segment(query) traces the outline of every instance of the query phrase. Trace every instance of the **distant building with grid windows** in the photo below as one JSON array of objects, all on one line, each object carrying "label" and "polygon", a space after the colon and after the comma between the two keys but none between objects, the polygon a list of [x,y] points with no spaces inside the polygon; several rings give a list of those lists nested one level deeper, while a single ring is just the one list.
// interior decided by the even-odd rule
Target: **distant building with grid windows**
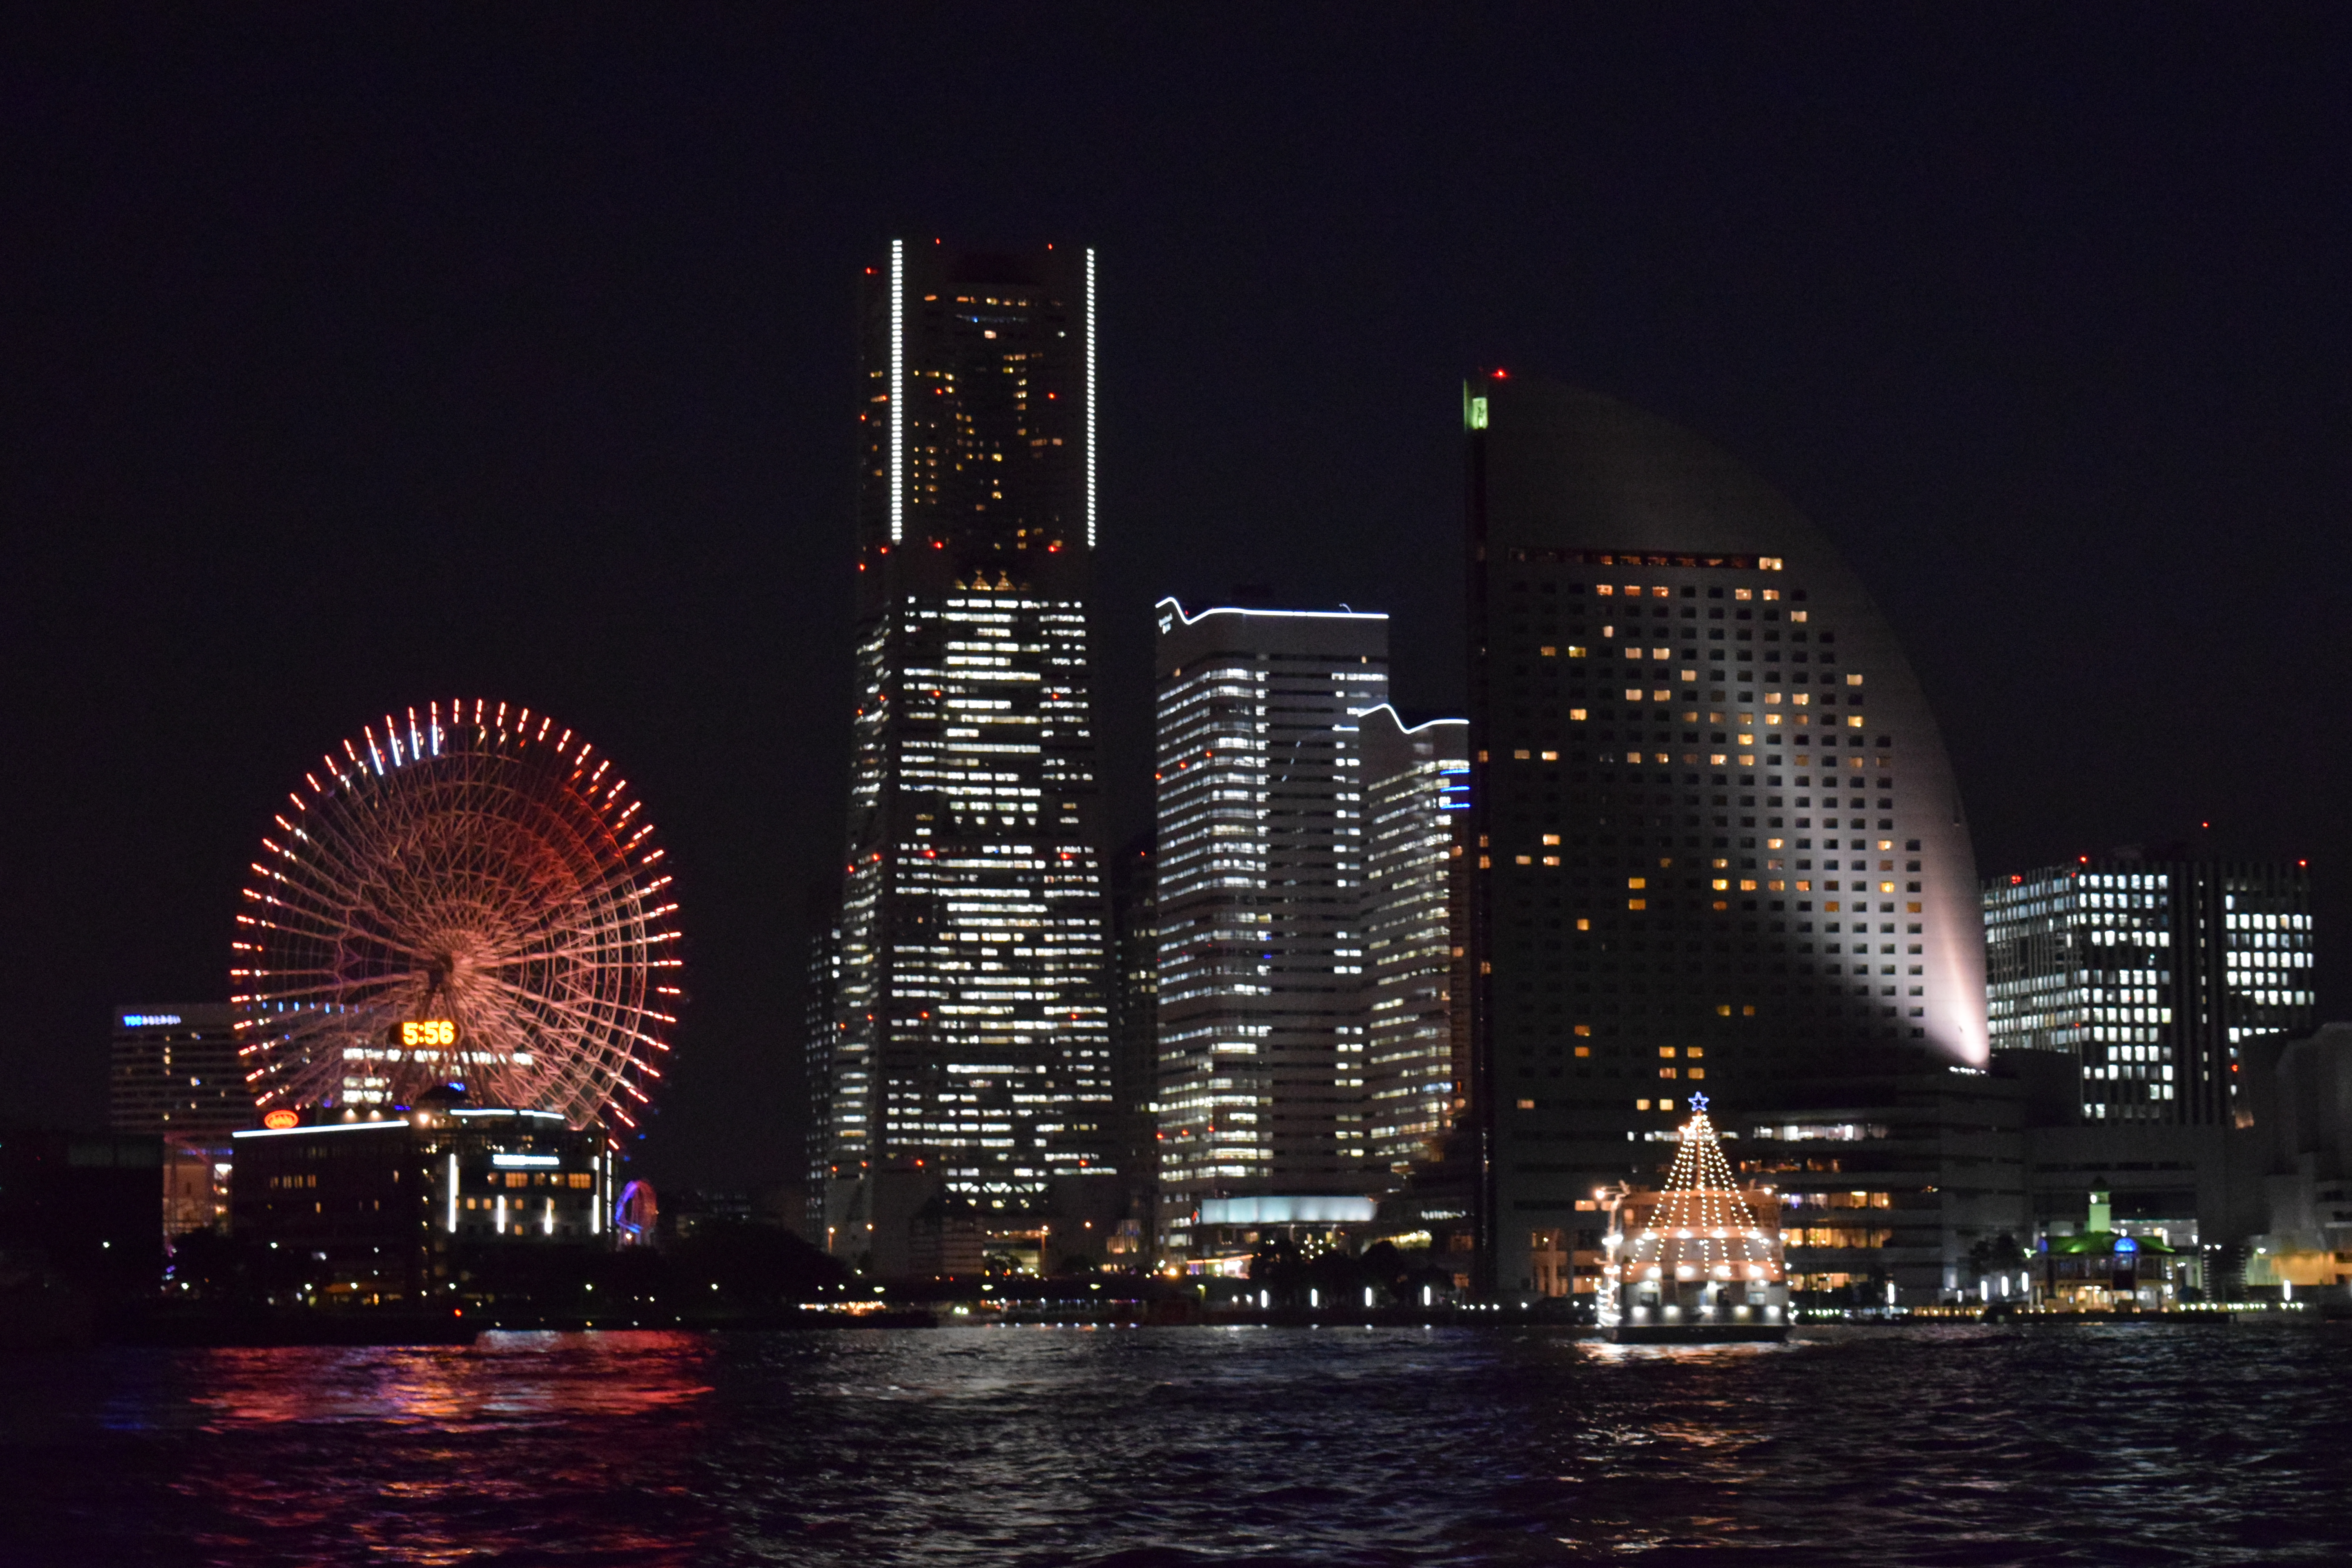
[{"label": "distant building with grid windows", "polygon": [[1995,1052],[2057,1052],[2072,1064],[2086,1123],[2151,1122],[2192,1126],[2229,1126],[2239,1111],[2242,1042],[2262,1036],[2304,1034],[2316,1023],[2309,876],[2302,865],[2113,858],[1997,879],[1984,886],[1989,1026]]},{"label": "distant building with grid windows", "polygon": [[1467,721],[1441,718],[1409,727],[1385,704],[1358,716],[1366,781],[1368,898],[1364,920],[1370,972],[1366,1073],[1368,1161],[1394,1181],[1435,1161],[1468,1104],[1470,1044],[1467,943],[1469,762]]},{"label": "distant building with grid windows", "polygon": [[1367,1160],[1366,778],[1357,714],[1387,700],[1387,616],[1374,613],[1214,608],[1190,615],[1172,598],[1159,605],[1156,762],[1160,1232],[1162,1247],[1190,1257],[1235,1238],[1210,1238],[1202,1205],[1213,1201],[1360,1196],[1383,1184]]}]

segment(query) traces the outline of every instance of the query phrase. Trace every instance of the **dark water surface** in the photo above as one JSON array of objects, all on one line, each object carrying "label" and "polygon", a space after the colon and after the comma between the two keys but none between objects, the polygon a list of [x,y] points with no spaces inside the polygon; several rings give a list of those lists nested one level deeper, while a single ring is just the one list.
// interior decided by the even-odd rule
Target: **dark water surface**
[{"label": "dark water surface", "polygon": [[0,1358],[0,1560],[9,1563],[1059,1564],[1706,1563],[1919,1564],[2352,1563],[2352,1330],[2284,1324],[1845,1331],[1782,1346],[1620,1350],[1548,1330],[1007,1329],[776,1334],[487,1335],[471,1349],[107,1351]]}]

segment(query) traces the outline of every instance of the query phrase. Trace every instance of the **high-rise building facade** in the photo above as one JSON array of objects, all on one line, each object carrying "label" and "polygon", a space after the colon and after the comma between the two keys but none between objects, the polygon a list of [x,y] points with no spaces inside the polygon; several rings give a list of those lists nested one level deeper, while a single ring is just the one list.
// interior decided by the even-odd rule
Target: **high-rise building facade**
[{"label": "high-rise building facade", "polygon": [[1361,1195],[1366,1190],[1367,984],[1365,784],[1356,714],[1387,699],[1387,617],[1372,613],[1211,609],[1193,615],[1167,599],[1159,604],[1156,789],[1159,958],[1159,1188],[1161,1244],[1180,1254],[1194,1248],[1194,1218],[1214,1199]]},{"label": "high-rise building facade", "polygon": [[1377,1173],[1398,1181],[1433,1160],[1468,1105],[1470,1048],[1467,914],[1470,876],[1467,721],[1444,718],[1405,727],[1392,708],[1383,705],[1358,715],[1366,796],[1368,896],[1364,919],[1370,979],[1366,1084],[1367,1159]]},{"label": "high-rise building facade", "polygon": [[2300,865],[2116,859],[2079,862],[1995,880],[1984,887],[1990,1039],[1994,1051],[2057,1052],[2071,1063],[2086,1123],[2149,1122],[2190,1126],[2229,1126],[2239,1113],[2242,1041],[2260,1036],[2304,1034],[2316,1024],[2309,877]]},{"label": "high-rise building facade", "polygon": [[1155,844],[1148,833],[1125,847],[1113,860],[1110,872],[1116,979],[1109,1000],[1114,1115],[1120,1174],[1137,1203],[1137,1219],[1147,1222],[1152,1210],[1149,1194],[1157,1169],[1155,1103],[1157,1096],[1158,984]]},{"label": "high-rise building facade", "polygon": [[1096,534],[1093,253],[1057,247],[1004,256],[896,240],[866,277],[852,799],[841,913],[839,1019],[823,1142],[836,1249],[857,1251],[872,1218],[870,1180],[887,1169],[923,1170],[986,1216],[1036,1207],[1057,1178],[1108,1173],[1111,1100],[1106,1006],[1109,937],[1101,853],[1089,619]]},{"label": "high-rise building facade", "polygon": [[830,1116],[834,1100],[833,1079],[843,1025],[840,1014],[841,932],[838,878],[829,878],[811,891],[806,914],[801,1070],[804,1093],[805,1130],[803,1147],[803,1211],[796,1223],[803,1235],[821,1245],[825,1240],[825,1197],[831,1173]]},{"label": "high-rise building facade", "polygon": [[1660,1166],[1692,1093],[1704,1089],[1729,1125],[1778,1107],[1838,1106],[1863,1078],[1986,1063],[1981,928],[1969,833],[1936,723],[1893,633],[1835,550],[1783,497],[1720,451],[1683,429],[1602,395],[1496,374],[1465,387],[1471,687],[1475,1066],[1487,1142],[1482,1266],[1498,1293],[1529,1291],[1535,1242],[1576,1219],[1601,1184]]},{"label": "high-rise building facade", "polygon": [[157,1134],[184,1142],[223,1142],[234,1131],[257,1125],[259,1119],[239,1056],[232,1009],[226,1003],[127,1005],[114,1010],[110,1054],[109,1127],[117,1133]]}]

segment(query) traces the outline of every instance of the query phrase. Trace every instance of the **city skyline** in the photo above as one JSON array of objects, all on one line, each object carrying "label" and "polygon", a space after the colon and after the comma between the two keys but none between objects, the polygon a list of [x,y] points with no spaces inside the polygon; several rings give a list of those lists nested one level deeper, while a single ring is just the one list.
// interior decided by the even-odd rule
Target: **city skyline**
[{"label": "city skyline", "polygon": [[[832,858],[842,778],[855,319],[849,283],[887,235],[1087,238],[1104,277],[1102,668],[1138,690],[1158,595],[1216,603],[1242,578],[1280,601],[1390,611],[1405,712],[1460,712],[1454,384],[1482,363],[1593,384],[1698,429],[1793,492],[1899,623],[1953,751],[1984,874],[2059,864],[2210,820],[2231,858],[2313,860],[2324,1015],[2342,846],[2323,790],[2347,743],[2330,700],[2341,654],[2312,639],[2339,562],[2343,301],[2315,284],[2341,237],[2278,193],[2333,188],[2343,99],[2314,49],[2214,51],[2158,32],[2096,41],[2110,75],[2082,80],[2074,40],[2018,47],[1887,19],[1883,66],[1909,89],[1882,96],[1773,43],[1590,31],[1523,51],[1411,30],[1411,73],[1377,57],[1407,35],[1372,27],[1351,48],[1349,88],[1304,68],[1276,95],[1169,38],[1060,77],[1108,127],[1084,139],[998,112],[982,37],[940,56],[874,58],[778,94],[778,49],[588,51],[614,119],[576,125],[562,77],[524,65],[494,94],[391,52],[331,47],[283,99],[223,92],[236,73],[157,60],[21,104],[43,147],[11,186],[22,397],[11,405],[10,732],[30,737],[5,855],[23,889],[5,944],[19,1000],[0,1036],[11,1114],[94,1123],[102,1113],[104,1014],[119,994],[205,998],[251,823],[326,734],[424,691],[494,687],[568,715],[627,756],[662,812],[698,921],[677,1067],[642,1158],[687,1180],[779,1177],[801,977],[801,890]],[[1143,716],[1104,712],[1109,843],[1142,825]],[[701,129],[659,145],[614,131],[648,116]],[[352,182],[352,157],[399,169],[457,174]],[[2193,156],[2111,159],[2118,134]],[[1367,200],[1357,144],[1382,150],[1379,201]],[[1305,39],[1269,35],[1270,59],[1311,62]],[[446,141],[484,111],[506,134]],[[2185,82],[2159,104],[2130,82]]]}]

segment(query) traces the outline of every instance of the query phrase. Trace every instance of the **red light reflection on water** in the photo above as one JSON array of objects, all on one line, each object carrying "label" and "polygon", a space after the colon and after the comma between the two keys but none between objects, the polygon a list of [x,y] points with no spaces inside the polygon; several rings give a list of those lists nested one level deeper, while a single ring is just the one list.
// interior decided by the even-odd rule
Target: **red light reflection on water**
[{"label": "red light reflection on water", "polygon": [[588,1554],[596,1560],[663,1564],[694,1562],[715,1522],[687,1485],[704,1427],[713,1345],[703,1336],[656,1331],[589,1334],[486,1334],[471,1347],[221,1350],[196,1360],[192,1402],[211,1413],[196,1461],[174,1489],[204,1509],[203,1546],[224,1561],[349,1558],[435,1565],[486,1556]]}]

